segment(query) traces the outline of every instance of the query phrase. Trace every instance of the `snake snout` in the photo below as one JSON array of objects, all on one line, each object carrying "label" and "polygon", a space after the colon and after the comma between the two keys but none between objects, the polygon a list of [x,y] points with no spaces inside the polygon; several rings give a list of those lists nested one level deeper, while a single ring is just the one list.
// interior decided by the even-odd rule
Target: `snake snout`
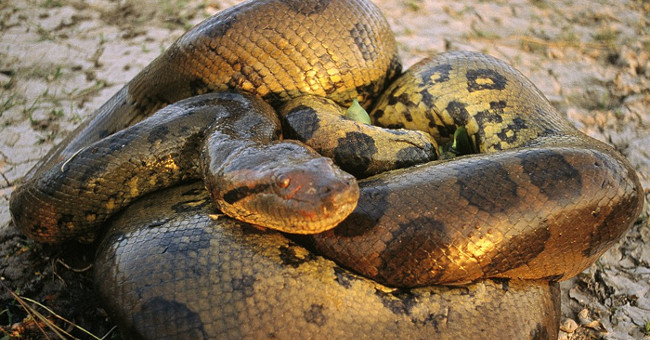
[{"label": "snake snout", "polygon": [[204,178],[216,204],[223,213],[231,217],[256,225],[289,233],[306,234],[314,234],[333,228],[350,214],[356,206],[359,195],[359,188],[355,178],[334,165],[333,161],[298,143],[286,141],[250,148],[245,152],[239,153],[222,168],[209,171]]},{"label": "snake snout", "polygon": [[318,157],[282,170],[280,174],[276,175],[276,188],[279,198],[283,201],[282,205],[286,211],[296,212],[288,215],[293,216],[291,224],[293,233],[316,233],[333,228],[352,212],[356,206],[359,195],[359,188],[355,178],[334,165],[330,158]]}]

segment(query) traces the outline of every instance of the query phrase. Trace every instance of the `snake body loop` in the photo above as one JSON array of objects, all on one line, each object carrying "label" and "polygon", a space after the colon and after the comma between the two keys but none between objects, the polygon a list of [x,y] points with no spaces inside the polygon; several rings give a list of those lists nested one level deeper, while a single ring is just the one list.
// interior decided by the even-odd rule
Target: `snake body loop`
[{"label": "snake body loop", "polygon": [[414,289],[397,289],[384,286],[353,273],[289,240],[279,233],[262,231],[224,216],[214,217],[210,201],[199,183],[152,194],[132,205],[117,218],[100,246],[95,264],[95,284],[107,309],[120,326],[120,331],[130,338],[161,339],[375,339],[384,337],[452,339],[553,339],[558,333],[560,313],[559,283],[546,281],[486,280],[463,287],[432,286]]},{"label": "snake body loop", "polygon": [[[386,21],[374,4],[363,0],[250,0],[213,16],[186,33],[33,168],[11,197],[10,208],[15,223],[24,233],[40,241],[55,243],[96,233],[95,227],[123,208],[101,244],[95,268],[95,283],[110,313],[128,334],[144,338],[374,338],[393,334],[414,338],[500,337],[542,339],[556,338],[560,313],[557,280],[568,278],[587,267],[622,235],[639,214],[643,200],[641,186],[630,164],[610,147],[580,133],[554,109],[529,80],[505,63],[479,53],[449,52],[418,63],[378,95],[401,72],[394,38]],[[329,156],[362,177],[385,171],[357,182],[300,142],[279,140],[279,118],[270,110],[290,107],[306,95],[317,95],[344,106],[356,99],[372,110],[373,123],[389,128],[407,128],[428,132],[435,140],[424,135],[393,130],[360,127],[359,123],[307,114],[284,114],[285,133],[300,125],[312,136],[335,122],[342,131],[355,132],[356,139],[336,138]],[[308,237],[303,248],[276,231],[261,230],[220,213],[256,224],[278,227],[300,224],[294,219],[327,220],[337,228]],[[465,128],[476,154],[433,162],[435,145],[447,143],[459,127]],[[203,176],[204,183],[151,192]],[[410,144],[389,158],[392,140]],[[438,282],[463,286],[454,288],[434,287]],[[250,220],[253,211],[263,212],[265,217]],[[275,208],[288,201],[292,211]],[[348,159],[365,159],[360,166]],[[275,171],[276,161],[287,167]],[[378,137],[386,132],[398,138]],[[325,260],[315,250],[336,261]],[[323,231],[320,225],[307,232]]]},{"label": "snake body loop", "polygon": [[427,131],[444,143],[458,126],[464,126],[480,153],[450,160],[433,162],[413,168],[381,174],[361,182],[361,197],[357,208],[350,217],[336,228],[313,237],[317,249],[347,267],[385,284],[396,286],[416,286],[470,282],[483,277],[564,280],[580,273],[618,240],[639,215],[643,200],[641,187],[636,174],[627,161],[610,147],[579,132],[555,110],[537,88],[519,72],[496,58],[473,52],[449,52],[416,64],[388,88],[373,113],[374,120],[382,125]]},{"label": "snake body loop", "polygon": [[371,105],[374,99],[401,70],[395,39],[387,22],[377,7],[369,1],[311,0],[260,0],[244,2],[210,17],[179,38],[160,56],[145,68],[46,156],[26,175],[26,179],[36,177],[40,170],[47,169],[75,154],[80,149],[100,139],[138,122],[166,105],[194,95],[230,89],[238,89],[262,97],[276,109],[289,99],[308,94],[328,97],[345,106],[355,98],[366,107]]}]

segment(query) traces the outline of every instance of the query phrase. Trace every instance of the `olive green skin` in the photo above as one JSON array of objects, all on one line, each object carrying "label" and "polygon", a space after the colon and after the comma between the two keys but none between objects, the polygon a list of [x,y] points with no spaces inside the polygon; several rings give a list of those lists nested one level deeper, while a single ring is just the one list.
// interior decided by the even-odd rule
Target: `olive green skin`
[{"label": "olive green skin", "polygon": [[[23,187],[31,185],[45,176],[44,172],[59,168],[89,145],[139,122],[163,107],[189,97],[205,93],[235,89],[261,97],[276,109],[288,100],[304,95],[327,96],[343,106],[357,99],[367,107],[401,70],[394,37],[385,19],[377,7],[369,1],[332,1],[262,0],[244,2],[207,19],[182,36],[161,55],[143,70],[48,154],[23,178],[23,183],[12,196],[10,210],[18,228],[31,237],[41,242],[56,243],[72,238],[86,238],[90,228],[80,223],[85,217],[75,217],[75,223],[71,223],[70,213],[62,213],[51,205],[63,208],[71,203],[57,198],[77,196],[76,190],[69,190],[52,199],[36,197],[23,198]],[[94,209],[82,215],[109,215]],[[49,196],[48,190],[39,186],[29,192],[44,192]],[[129,177],[128,171],[124,171],[123,177]],[[312,232],[324,229],[315,227]]]},{"label": "olive green skin", "polygon": [[[207,338],[236,337],[370,337],[389,336],[458,338],[475,337],[556,338],[559,319],[557,284],[548,282],[572,276],[594,261],[634,222],[642,203],[641,186],[629,163],[611,148],[577,132],[522,75],[496,59],[473,53],[450,53],[437,57],[431,65],[411,70],[387,90],[374,111],[374,122],[390,127],[407,127],[409,121],[423,120],[430,133],[442,143],[459,126],[465,126],[479,154],[392,171],[360,181],[358,207],[335,230],[312,237],[308,249],[297,246],[280,235],[255,232],[223,216],[207,204],[199,189],[155,193],[137,206],[127,209],[105,240],[96,260],[96,285],[110,311],[122,327],[140,338],[194,338],[196,330]],[[90,144],[134,124],[164,106],[194,95],[234,88],[257,94],[277,109],[292,98],[305,94],[324,95],[343,105],[356,98],[366,105],[400,71],[394,39],[384,19],[372,4],[354,1],[250,1],[225,11],[191,30],[144,70],[26,176],[27,186],[55,167],[63,168]],[[312,253],[317,249],[328,251],[328,256],[376,281],[361,278]],[[332,56],[351,45],[355,61]],[[429,286],[436,283],[459,284],[474,280],[478,281],[457,289]],[[22,204],[35,204],[12,196],[12,216]],[[51,235],[29,227],[27,232],[50,240]],[[50,231],[70,227],[59,217]],[[427,112],[410,111],[427,102],[434,106]],[[300,306],[305,292],[311,292],[309,306]],[[496,283],[483,277],[513,277]],[[287,52],[317,53],[303,58]],[[355,73],[357,64],[367,65],[365,71]],[[390,285],[421,288],[388,288],[381,283]],[[180,317],[171,323],[166,313]],[[415,264],[429,263],[429,267],[411,267]],[[335,39],[330,45],[319,39]],[[382,121],[387,117],[396,117],[397,121]],[[374,317],[374,310],[386,316]],[[339,29],[334,23],[349,25]]]},{"label": "olive green skin", "polygon": [[437,142],[427,133],[415,130],[397,129],[387,129],[351,120],[345,116],[345,111],[331,99],[313,96],[303,96],[294,99],[285,104],[280,112],[283,124],[284,137],[298,140],[308,145],[321,154],[334,160],[342,169],[358,178],[362,178],[392,170],[406,167],[434,160],[438,158]]},{"label": "olive green skin", "polygon": [[282,231],[298,233],[316,233],[335,227],[355,208],[358,197],[358,186],[354,177],[340,170],[329,158],[323,157],[310,148],[292,141],[276,141],[280,135],[280,123],[274,110],[259,97],[233,92],[219,92],[190,97],[163,108],[147,119],[89,145],[21,186],[13,193],[10,206],[14,222],[28,236],[40,242],[57,243],[72,239],[92,240],[109,218],[138,198],[148,193],[191,180],[203,179],[219,209],[238,220]]},{"label": "olive green skin", "polygon": [[611,147],[585,135],[572,126],[525,76],[501,60],[480,53],[460,51],[441,54],[414,65],[387,89],[371,116],[377,124],[393,128],[417,129],[428,132],[442,144],[449,140],[458,126],[466,127],[471,141],[478,153],[380,174],[360,182],[360,197],[357,209],[335,229],[313,236],[316,249],[346,267],[384,284],[410,287],[434,284],[459,284],[487,277],[562,280],[575,276],[594,262],[630,228],[640,214],[643,204],[643,191],[635,171],[627,160]]},{"label": "olive green skin", "polygon": [[222,215],[214,208],[201,184],[197,183],[152,194],[130,206],[113,223],[99,249],[95,265],[95,283],[107,309],[128,338],[141,339],[372,339],[396,337],[414,339],[551,339],[557,336],[560,314],[559,284],[547,281],[487,280],[465,286],[453,287],[434,286],[414,289],[399,289],[387,287],[357,275],[306,249],[277,232],[260,230]]},{"label": "olive green skin", "polygon": [[47,155],[25,177],[27,181],[41,172],[74,155],[79,149],[140,121],[167,105],[198,94],[235,89],[260,96],[277,109],[288,100],[307,94],[325,96],[346,107],[356,98],[365,107],[369,107],[388,83],[400,73],[401,66],[393,33],[379,9],[369,1],[349,1],[333,0],[313,1],[291,0],[260,0],[244,2],[210,17],[187,32],[137,75]]}]

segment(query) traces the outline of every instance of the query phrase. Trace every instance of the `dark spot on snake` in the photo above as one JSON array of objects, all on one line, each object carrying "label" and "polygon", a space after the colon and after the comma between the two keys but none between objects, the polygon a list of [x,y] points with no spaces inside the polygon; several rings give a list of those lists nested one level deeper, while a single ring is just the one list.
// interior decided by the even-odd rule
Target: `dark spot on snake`
[{"label": "dark spot on snake", "polygon": [[373,50],[375,45],[371,43],[367,45],[366,41],[369,40],[372,35],[368,33],[374,30],[366,24],[361,22],[355,24],[353,28],[350,31],[350,35],[353,39],[356,45],[361,53],[364,60],[368,61],[372,61],[377,59],[377,51]]},{"label": "dark spot on snake", "polygon": [[394,105],[398,103],[401,103],[407,106],[414,103],[411,102],[410,97],[407,93],[403,93],[398,96],[390,96],[388,101],[388,105]]},{"label": "dark spot on snake", "polygon": [[390,191],[386,182],[379,178],[373,178],[360,181],[359,186],[360,191],[359,202],[356,209],[331,232],[340,237],[352,237],[362,235],[369,230],[375,227],[382,216],[388,207],[388,194]]},{"label": "dark spot on snake", "polygon": [[354,281],[358,279],[348,271],[338,266],[334,267],[335,280],[339,285],[347,289],[351,288],[352,285],[352,281]]},{"label": "dark spot on snake", "polygon": [[413,121],[413,118],[409,110],[405,110],[403,113],[403,115],[406,121],[411,122]]},{"label": "dark spot on snake", "polygon": [[498,101],[496,102],[490,102],[490,108],[476,113],[475,118],[479,127],[483,127],[487,125],[487,123],[501,123],[503,120],[502,116],[504,110],[507,106],[507,101]]},{"label": "dark spot on snake", "polygon": [[323,326],[327,323],[327,319],[324,313],[324,306],[321,304],[312,304],[309,309],[305,311],[304,315],[303,315],[306,322],[318,325],[319,326]]},{"label": "dark spot on snake", "polygon": [[133,313],[133,322],[137,328],[144,332],[143,336],[147,338],[155,338],[158,330],[154,325],[158,325],[165,324],[166,329],[174,330],[177,335],[193,339],[207,339],[208,337],[199,314],[193,311],[184,304],[179,302],[157,297],[146,301],[141,305],[140,310]]},{"label": "dark spot on snake", "polygon": [[428,88],[424,87],[419,93],[420,93],[422,97],[421,101],[423,102],[426,107],[431,108],[432,111],[437,109],[435,103],[435,97],[429,92]]},{"label": "dark spot on snake", "polygon": [[450,101],[447,106],[446,109],[449,115],[453,118],[454,122],[457,126],[463,126],[467,125],[468,120],[470,116],[464,104],[460,102],[456,101]]},{"label": "dark spot on snake", "polygon": [[[515,142],[518,138],[518,131],[528,129],[528,124],[527,126],[526,121],[518,117],[515,117],[512,122],[499,132],[498,131],[497,135],[501,141],[504,141],[510,144]],[[510,132],[510,134],[507,133]]]},{"label": "dark spot on snake", "polygon": [[[531,330],[529,339],[534,340],[546,340],[551,338],[551,337],[546,327],[541,324],[537,324],[535,328],[536,329]],[[557,335],[553,335],[554,338]]]},{"label": "dark spot on snake", "polygon": [[266,190],[270,187],[270,184],[262,183],[256,185],[252,187],[245,186],[233,189],[224,194],[223,198],[227,203],[232,204],[238,201],[251,195],[256,194],[262,192]]},{"label": "dark spot on snake", "polygon": [[433,145],[427,143],[423,148],[412,146],[403,148],[398,151],[396,155],[396,168],[405,168],[416,164],[423,163],[427,161],[434,160],[436,156]]},{"label": "dark spot on snake", "polygon": [[[156,246],[164,249],[163,253],[167,253],[174,258],[174,262],[181,263],[196,263],[195,260],[186,258],[193,256],[191,254],[207,249],[210,245],[210,240],[215,237],[211,234],[214,231],[208,227],[204,229],[194,228],[190,225],[185,225],[173,229],[167,230],[163,237],[156,238],[157,242]],[[176,272],[177,279],[183,279],[179,275],[192,272],[197,273],[196,276],[203,275],[207,275],[208,267],[197,264],[195,265],[187,265],[185,271]],[[203,219],[210,219],[204,215]],[[156,233],[156,231],[151,232]]]},{"label": "dark spot on snake", "polygon": [[[442,64],[434,67],[430,67],[424,68],[423,72],[420,73],[420,77],[423,83],[426,84],[447,82],[450,78],[450,73],[453,68],[453,66],[449,64]],[[434,74],[437,77],[433,78]]]},{"label": "dark spot on snake", "polygon": [[320,120],[315,109],[311,107],[303,105],[299,105],[291,110],[284,118],[285,124],[282,124],[284,128],[284,134],[289,138],[293,138],[305,141],[310,140],[312,137],[314,132],[319,128]]},{"label": "dark spot on snake", "polygon": [[371,162],[371,156],[377,152],[374,139],[366,134],[352,131],[353,132],[347,132],[344,138],[338,138],[338,146],[333,150],[335,163],[338,165],[344,170],[358,177],[363,176]]},{"label": "dark spot on snake", "polygon": [[582,180],[579,173],[562,155],[557,153],[552,150],[539,150],[534,152],[529,152],[516,156],[521,159],[521,164],[525,173],[529,176],[532,184],[536,186],[539,190],[551,200],[564,201],[571,201],[576,197],[581,196],[582,186]]},{"label": "dark spot on snake", "polygon": [[308,16],[321,13],[327,8],[330,3],[330,0],[309,1],[297,0],[288,0],[284,2],[292,11]]},{"label": "dark spot on snake", "polygon": [[362,235],[375,227],[382,216],[388,207],[387,201],[389,190],[385,181],[381,179],[370,179],[359,182],[360,192],[360,196],[357,207],[347,218],[331,231],[338,237],[352,237]]},{"label": "dark spot on snake", "polygon": [[386,125],[387,130],[388,129],[403,129],[406,127],[402,124],[404,123],[394,123],[396,124],[392,124]]},{"label": "dark spot on snake", "polygon": [[283,265],[290,266],[296,268],[302,264],[316,259],[316,255],[311,252],[306,252],[306,256],[298,256],[295,250],[297,246],[283,246],[278,247],[280,252],[279,256],[282,261]]},{"label": "dark spot on snake", "polygon": [[163,125],[158,125],[154,126],[147,137],[147,140],[149,143],[153,143],[159,140],[160,141],[164,141],[166,140],[169,133],[169,129],[167,125],[161,124]]},{"label": "dark spot on snake", "polygon": [[233,278],[231,282],[232,282],[232,289],[237,292],[241,292],[244,297],[250,297],[255,294],[254,285],[255,281],[255,277],[251,275],[242,275],[242,278]]},{"label": "dark spot on snake", "polygon": [[519,268],[526,265],[540,254],[545,248],[546,242],[550,239],[551,235],[549,229],[542,226],[533,231],[519,235],[512,236],[504,245],[498,245],[492,253],[485,256],[492,258],[488,264],[484,266],[483,271],[487,277],[494,276],[514,268]]},{"label": "dark spot on snake", "polygon": [[[212,17],[212,19],[208,19],[210,23],[209,27],[201,31],[201,33],[207,35],[208,38],[212,39],[226,37],[226,34],[239,19],[239,15],[246,15],[245,11],[239,11],[230,9],[223,12],[219,15]],[[216,48],[220,47],[222,45],[217,43],[215,47],[211,44],[204,44],[201,46],[206,46],[216,53],[217,52]],[[171,45],[177,49],[184,48],[180,46]]]},{"label": "dark spot on snake", "polygon": [[[458,171],[457,180],[460,196],[466,199],[470,205],[476,206],[481,210],[492,213],[499,212],[505,212],[511,207],[519,203],[520,199],[517,194],[518,184],[512,181],[509,175],[508,170],[499,163],[485,159],[479,159],[469,170],[460,166],[454,168]],[[499,183],[499,185],[484,185],[486,179],[493,183]]]},{"label": "dark spot on snake", "polygon": [[377,223],[377,219],[364,213],[354,211],[342,222],[335,228],[330,232],[333,232],[336,237],[350,237],[359,236],[364,234],[373,228],[374,228]]},{"label": "dark spot on snake", "polygon": [[[373,96],[378,93],[383,89],[384,84],[377,81],[372,81],[367,84],[356,87],[356,91],[359,97],[360,95],[359,102],[364,103],[368,99],[369,99],[371,95]],[[349,106],[350,102],[348,103],[338,103],[345,107]]]},{"label": "dark spot on snake", "polygon": [[466,72],[468,91],[473,92],[481,90],[504,90],[507,84],[507,79],[501,74],[494,70],[490,69],[471,69]]},{"label": "dark spot on snake", "polygon": [[433,128],[437,126],[436,120],[435,119],[432,113],[433,111],[434,110],[429,110],[424,113],[424,114],[428,121],[428,126],[429,128]]},{"label": "dark spot on snake", "polygon": [[636,206],[637,197],[634,195],[624,195],[625,199],[617,203],[613,208],[612,212],[606,215],[602,222],[595,226],[595,227],[590,234],[589,240],[589,244],[582,252],[587,258],[601,253],[610,248],[620,237],[621,228],[612,228],[611,226],[620,225],[626,218],[627,214],[629,214],[629,207],[633,207]]},{"label": "dark spot on snake", "polygon": [[[48,185],[39,185],[39,189],[46,195],[53,196],[58,194],[62,191],[65,191],[70,184],[70,179],[68,175],[71,168],[71,164],[67,164],[61,172],[61,167],[56,166],[48,170],[42,177],[44,177],[40,181]],[[85,167],[78,181],[81,183],[87,183],[88,178],[92,177],[98,169],[95,167]]]},{"label": "dark spot on snake", "polygon": [[390,67],[388,67],[386,74],[386,84],[392,84],[402,73],[402,64],[398,55],[396,53],[391,60],[390,63]]},{"label": "dark spot on snake", "polygon": [[[452,240],[449,234],[449,229],[445,223],[429,216],[422,215],[408,220],[392,230],[392,239],[386,241],[386,249],[379,255],[382,262],[378,270],[380,274],[376,280],[380,282],[414,282],[431,278],[426,281],[436,281],[443,275],[443,271],[437,271],[433,273],[427,270],[422,270],[422,265],[415,264],[435,262],[437,257],[446,255],[434,250],[443,249],[450,244]],[[404,243],[409,243],[408,249],[404,249]]]},{"label": "dark spot on snake", "polygon": [[489,103],[490,107],[491,108],[489,109],[498,114],[502,114],[504,111],[504,110],[508,105],[506,101],[504,100],[500,100],[502,101],[492,101]]},{"label": "dark spot on snake", "polygon": [[35,224],[32,228],[32,233],[36,235],[46,235],[50,233],[49,228],[45,227],[41,224],[37,222],[39,224]]}]

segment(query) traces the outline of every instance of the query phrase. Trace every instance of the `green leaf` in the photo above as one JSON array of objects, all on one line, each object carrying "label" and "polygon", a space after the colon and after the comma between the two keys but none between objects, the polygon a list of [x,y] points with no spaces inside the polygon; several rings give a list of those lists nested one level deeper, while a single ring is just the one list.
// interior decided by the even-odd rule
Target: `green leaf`
[{"label": "green leaf", "polygon": [[440,159],[448,159],[464,155],[476,153],[473,147],[466,129],[464,126],[459,126],[454,133],[453,141],[448,142],[446,145],[439,147]]},{"label": "green leaf", "polygon": [[457,156],[469,154],[474,153],[466,128],[463,126],[459,126],[454,133],[454,140],[451,149]]},{"label": "green leaf", "polygon": [[372,124],[369,116],[365,109],[361,106],[356,98],[355,98],[353,102],[350,106],[345,113],[345,117],[363,123],[368,124]]}]

